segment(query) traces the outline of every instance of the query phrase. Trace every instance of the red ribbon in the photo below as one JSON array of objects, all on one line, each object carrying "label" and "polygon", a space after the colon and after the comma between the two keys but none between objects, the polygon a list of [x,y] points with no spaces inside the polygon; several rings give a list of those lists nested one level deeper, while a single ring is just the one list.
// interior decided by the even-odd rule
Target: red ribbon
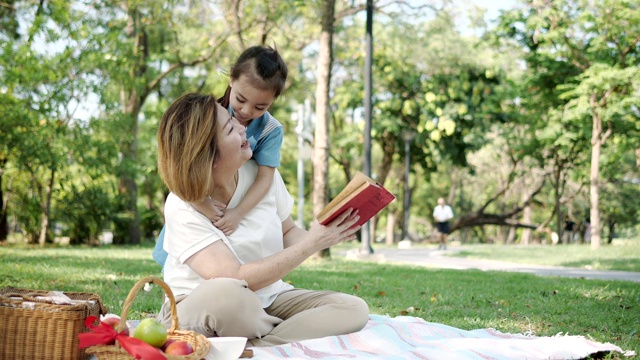
[{"label": "red ribbon", "polygon": [[93,324],[99,319],[95,316],[88,316],[85,321],[85,326],[94,332],[78,333],[79,341],[79,348],[84,348],[96,345],[105,345],[114,344],[117,339],[122,348],[137,359],[152,360],[166,360],[166,358],[160,350],[150,345],[139,339],[127,335],[123,332],[119,333],[110,325],[100,322],[96,325]]}]

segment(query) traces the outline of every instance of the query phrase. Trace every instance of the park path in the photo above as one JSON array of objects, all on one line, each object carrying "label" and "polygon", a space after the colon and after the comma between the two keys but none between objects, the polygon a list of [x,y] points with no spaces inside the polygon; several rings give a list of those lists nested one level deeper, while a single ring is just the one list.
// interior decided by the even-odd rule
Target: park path
[{"label": "park path", "polygon": [[448,254],[463,250],[462,246],[445,250],[438,250],[421,247],[412,247],[407,249],[391,248],[376,248],[372,255],[363,255],[357,250],[346,251],[337,253],[337,256],[346,258],[382,262],[408,264],[435,268],[458,269],[476,269],[484,271],[504,271],[528,273],[544,276],[553,276],[575,278],[628,281],[640,283],[640,272],[614,271],[596,270],[583,268],[548,266],[526,264],[488,260],[482,260],[448,256]]}]

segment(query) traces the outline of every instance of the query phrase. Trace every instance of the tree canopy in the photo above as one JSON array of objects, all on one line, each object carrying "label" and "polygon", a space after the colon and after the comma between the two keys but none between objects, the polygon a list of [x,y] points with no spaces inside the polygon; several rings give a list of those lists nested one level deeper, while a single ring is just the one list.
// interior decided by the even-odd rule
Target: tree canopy
[{"label": "tree canopy", "polygon": [[[304,213],[306,223],[363,167],[365,52],[364,3],[338,0],[301,2],[296,0],[148,1],[127,0],[49,1],[14,0],[0,3],[0,179],[0,239],[42,244],[64,237],[74,244],[96,243],[105,231],[113,232],[116,244],[134,244],[155,238],[163,223],[162,208],[167,191],[157,173],[155,136],[159,119],[170,102],[185,91],[211,92],[220,97],[227,85],[229,64],[249,45],[264,44],[277,47],[291,68],[286,90],[269,111],[285,126],[281,172],[292,195],[303,185],[306,199]],[[428,240],[433,230],[432,211],[438,197],[446,197],[456,213],[453,226],[463,241],[550,242],[554,231],[561,235],[565,217],[592,228],[591,245],[597,249],[602,235],[612,242],[615,232],[637,233],[640,209],[636,199],[640,190],[640,0],[578,0],[524,1],[502,13],[495,28],[487,28],[481,9],[458,7],[455,2],[433,0],[419,6],[404,0],[378,0],[374,2],[372,85],[372,176],[399,197],[375,219],[376,240],[397,241],[404,226],[404,196],[410,200],[409,236],[416,241]],[[317,109],[309,118],[307,146],[315,149],[303,169],[307,184],[297,184],[297,135],[292,115],[305,100]],[[469,18],[471,31],[461,30],[460,18]],[[405,159],[409,158],[409,179],[406,175]]]}]

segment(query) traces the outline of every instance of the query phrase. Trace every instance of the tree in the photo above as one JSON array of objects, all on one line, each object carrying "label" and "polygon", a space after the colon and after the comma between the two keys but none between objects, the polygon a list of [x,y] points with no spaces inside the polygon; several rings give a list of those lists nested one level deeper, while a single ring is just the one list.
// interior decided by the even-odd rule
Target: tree
[{"label": "tree", "polygon": [[[501,105],[503,97],[499,90],[503,85],[504,76],[498,56],[475,39],[462,36],[456,29],[453,14],[445,10],[431,9],[438,12],[435,20],[427,22],[404,22],[399,18],[393,17],[378,22],[385,30],[378,35],[376,43],[380,45],[374,56],[374,117],[372,134],[376,146],[374,171],[379,182],[391,181],[401,185],[404,172],[404,148],[403,131],[412,130],[417,134],[411,153],[412,172],[426,181],[440,167],[454,166],[465,167],[467,154],[478,149],[489,140],[484,136],[492,127],[504,121]],[[333,107],[335,135],[332,139],[332,158],[345,170],[361,160],[355,153],[359,142],[354,142],[356,131],[345,128],[350,127],[362,131],[361,127],[351,121],[355,109],[362,106],[362,92],[359,88],[363,80],[359,70],[364,62],[360,44],[354,44],[355,35],[362,25],[358,22],[338,35],[338,54],[342,71],[338,72]],[[418,215],[429,211],[437,197],[430,191],[417,190],[426,194],[414,208]],[[388,211],[398,211],[392,203]],[[444,187],[437,192],[449,192]]]},{"label": "tree", "polygon": [[590,115],[592,120],[591,143],[592,148],[590,174],[590,219],[592,232],[591,241],[592,248],[597,249],[600,245],[600,171],[600,163],[602,148],[604,144],[613,133],[614,123],[619,123],[618,128],[625,126],[624,122],[633,106],[640,102],[638,92],[640,88],[640,68],[619,68],[601,64],[594,64],[580,77],[582,81],[575,89],[566,94],[574,98],[568,103],[573,115],[583,119],[585,113]]},{"label": "tree", "polygon": [[[170,75],[209,61],[228,37],[228,31],[214,31],[202,15],[212,14],[213,10],[204,2],[192,2],[185,4],[180,1],[152,1],[142,2],[130,0],[119,1],[116,6],[96,0],[92,5],[96,13],[88,14],[96,30],[88,41],[95,51],[105,54],[97,75],[106,80],[109,85],[103,89],[101,96],[112,120],[118,123],[120,134],[119,150],[121,157],[118,170],[121,211],[123,216],[114,240],[121,243],[140,243],[140,217],[138,211],[138,180],[139,176],[138,137],[140,117],[147,99],[155,92],[160,91],[162,83],[168,81]],[[112,106],[119,102],[119,110]],[[200,27],[197,32],[191,29]]]},{"label": "tree", "polygon": [[81,45],[78,38],[83,26],[74,26],[79,16],[66,1],[50,1],[31,6],[27,3],[20,4],[19,11],[15,10],[15,17],[24,19],[25,33],[15,34],[8,38],[0,60],[0,65],[3,69],[3,83],[7,90],[2,96],[4,104],[8,106],[7,112],[3,118],[4,136],[8,149],[0,151],[4,171],[8,163],[12,165],[13,173],[27,182],[17,183],[13,191],[16,198],[24,207],[16,211],[17,216],[26,219],[31,240],[43,245],[48,240],[52,205],[61,174],[68,165],[68,158],[73,149],[73,137],[84,136],[74,116],[80,99],[88,93],[90,81],[82,76]]},{"label": "tree", "polygon": [[[17,32],[18,26],[18,22],[15,16],[15,9],[13,5],[14,1],[7,1],[2,5],[0,5],[0,27],[5,35],[1,37],[3,41],[20,38]],[[0,150],[0,242],[7,240],[9,230],[8,227],[7,204],[4,197],[3,186],[4,174],[7,162],[7,157],[8,147],[3,146]],[[6,110],[14,108],[10,105],[16,100],[12,96],[2,93],[0,96],[0,108]],[[0,110],[0,117],[8,119],[8,115],[15,112],[9,111],[5,114]],[[1,133],[5,135],[9,134],[10,129],[2,129]],[[6,139],[2,135],[0,143],[7,145]]]},{"label": "tree", "polygon": [[519,214],[523,212],[526,207],[532,204],[543,189],[549,174],[542,170],[530,167],[526,157],[514,157],[507,138],[502,138],[495,134],[490,134],[494,141],[472,155],[471,166],[479,173],[484,175],[474,177],[476,187],[485,188],[485,192],[475,191],[478,195],[473,202],[473,209],[456,217],[452,224],[451,230],[454,231],[466,228],[490,225],[506,226],[510,228],[539,229],[537,224],[518,220]]},{"label": "tree", "polygon": [[326,0],[322,2],[321,21],[321,32],[319,38],[319,46],[316,83],[316,104],[315,106],[316,118],[313,155],[312,160],[314,169],[312,198],[314,218],[321,211],[328,202],[327,197],[329,138],[329,121],[330,117],[329,108],[329,92],[331,80],[331,70],[333,58],[333,38],[335,18],[335,0]]},{"label": "tree", "polygon": [[621,226],[632,226],[638,223],[640,219],[640,205],[637,200],[640,196],[640,187],[637,182],[639,178],[637,172],[637,166],[635,162],[635,154],[630,150],[631,144],[616,140],[615,146],[608,147],[603,154],[602,159],[603,170],[602,175],[602,186],[600,208],[602,212],[603,222],[608,230],[607,233],[607,242],[612,243],[617,228]]},{"label": "tree", "polygon": [[[600,244],[599,176],[601,149],[609,137],[613,135],[614,124],[626,121],[623,114],[633,111],[632,104],[637,102],[637,70],[638,60],[637,46],[640,41],[640,18],[638,2],[633,0],[614,1],[610,0],[587,1],[552,0],[547,2],[527,1],[523,10],[514,12],[517,16],[507,21],[511,37],[517,40],[532,54],[553,59],[552,64],[565,64],[577,70],[575,76],[568,84],[557,87],[565,94],[562,98],[566,103],[566,107],[557,109],[567,121],[581,122],[585,119],[591,119],[591,164],[590,181],[592,241],[592,248],[598,248]],[[536,70],[538,64],[528,60],[528,65]]]}]

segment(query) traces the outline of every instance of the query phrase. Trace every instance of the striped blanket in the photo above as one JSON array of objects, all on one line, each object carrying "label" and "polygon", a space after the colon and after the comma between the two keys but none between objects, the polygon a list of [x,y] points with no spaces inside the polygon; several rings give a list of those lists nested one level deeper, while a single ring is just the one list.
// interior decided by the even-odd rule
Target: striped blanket
[{"label": "striped blanket", "polygon": [[437,323],[431,323],[416,317],[402,316],[393,318],[377,315],[370,315],[370,320],[364,329],[356,333],[303,341],[272,347],[254,347],[254,360],[279,359],[283,358],[298,359],[323,359],[327,360],[364,359],[475,359],[492,360],[537,359],[581,359],[600,352],[618,352],[622,355],[633,356],[633,352],[624,353],[619,347],[609,343],[600,343],[589,340],[582,336],[573,336],[561,335],[550,337],[540,337],[517,334],[507,334],[491,329],[481,329],[468,331]]}]

